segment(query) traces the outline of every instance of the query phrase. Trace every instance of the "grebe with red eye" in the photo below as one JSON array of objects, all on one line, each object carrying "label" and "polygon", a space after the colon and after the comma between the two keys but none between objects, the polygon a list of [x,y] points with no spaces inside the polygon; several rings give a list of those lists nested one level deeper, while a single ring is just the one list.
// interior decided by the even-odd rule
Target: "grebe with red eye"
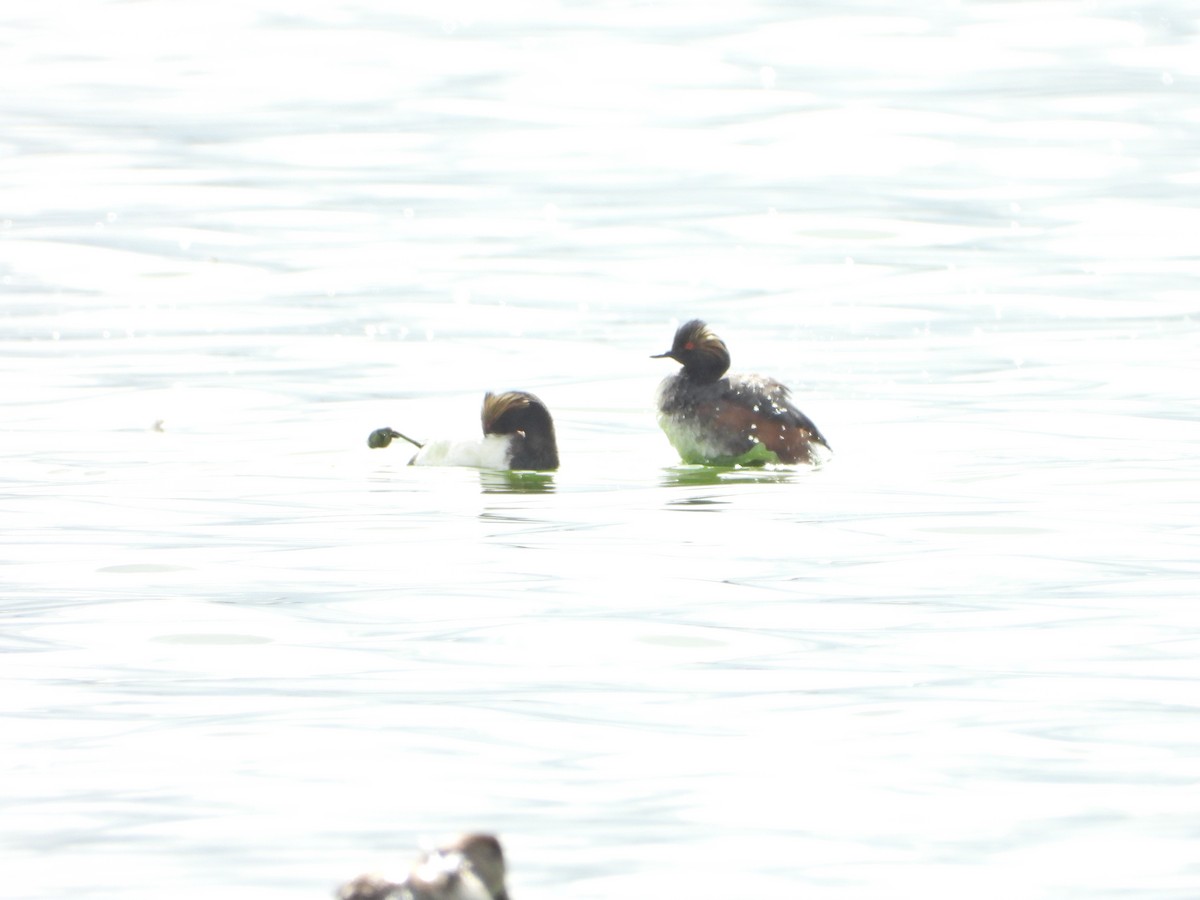
[{"label": "grebe with red eye", "polygon": [[522,391],[512,391],[499,394],[486,393],[481,412],[483,438],[466,441],[438,440],[421,443],[391,428],[379,428],[368,436],[368,447],[385,448],[395,439],[402,439],[419,448],[409,465],[462,466],[491,469],[526,470],[554,470],[560,467],[553,421],[547,407],[535,395]]},{"label": "grebe with red eye", "polygon": [[664,379],[657,392],[658,421],[684,463],[716,466],[815,463],[830,447],[813,422],[792,404],[788,388],[775,379],[759,375],[729,375],[730,356],[726,345],[702,320],[687,321],[677,329],[671,350],[651,358],[671,358],[682,365],[682,369]]}]

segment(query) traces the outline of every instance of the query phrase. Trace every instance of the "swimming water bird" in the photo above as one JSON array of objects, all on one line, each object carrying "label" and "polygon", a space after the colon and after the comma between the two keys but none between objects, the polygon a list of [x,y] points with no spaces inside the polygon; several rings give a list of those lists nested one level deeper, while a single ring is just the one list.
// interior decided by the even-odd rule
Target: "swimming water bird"
[{"label": "swimming water bird", "polygon": [[793,405],[786,385],[762,375],[727,375],[731,357],[724,342],[702,320],[694,319],[678,327],[670,350],[651,358],[671,358],[682,365],[682,369],[664,379],[657,392],[658,422],[685,463],[718,466],[811,463],[819,460],[822,447],[827,451],[830,447],[813,422]]},{"label": "swimming water bird", "polygon": [[368,447],[384,448],[397,438],[417,446],[418,450],[409,465],[460,466],[493,469],[526,470],[553,470],[558,468],[559,461],[553,420],[546,406],[535,395],[521,391],[511,391],[498,394],[487,393],[484,398],[481,414],[483,438],[467,441],[440,440],[421,443],[390,428],[379,428],[368,436]]},{"label": "swimming water bird", "polygon": [[422,854],[403,881],[393,882],[380,875],[363,875],[341,886],[335,894],[337,900],[509,900],[505,880],[506,868],[500,843],[494,835],[481,833],[465,834],[442,848]]}]

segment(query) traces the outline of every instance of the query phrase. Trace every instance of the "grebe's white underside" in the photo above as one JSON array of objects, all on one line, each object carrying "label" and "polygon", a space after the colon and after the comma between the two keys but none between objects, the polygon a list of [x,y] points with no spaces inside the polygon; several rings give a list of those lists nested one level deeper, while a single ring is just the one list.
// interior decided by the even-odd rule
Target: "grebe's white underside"
[{"label": "grebe's white underside", "polygon": [[709,460],[727,456],[734,452],[729,445],[729,441],[713,433],[708,423],[697,420],[691,413],[680,410],[672,412],[663,412],[663,407],[680,387],[680,376],[673,373],[661,382],[656,393],[655,404],[658,409],[658,423],[672,445],[684,461],[691,462]]},{"label": "grebe's white underside", "polygon": [[430,441],[420,448],[411,461],[411,465],[432,466],[455,466],[491,469],[509,469],[511,457],[510,435],[486,435],[480,438],[465,440],[446,439]]}]

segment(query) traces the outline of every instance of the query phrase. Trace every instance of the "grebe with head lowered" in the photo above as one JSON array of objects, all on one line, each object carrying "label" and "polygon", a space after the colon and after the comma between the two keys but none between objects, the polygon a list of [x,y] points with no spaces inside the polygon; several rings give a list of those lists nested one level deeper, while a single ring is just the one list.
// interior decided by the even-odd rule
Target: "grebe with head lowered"
[{"label": "grebe with head lowered", "polygon": [[657,403],[659,424],[685,463],[718,466],[811,463],[819,460],[823,447],[826,452],[830,447],[813,422],[792,404],[787,386],[774,379],[759,375],[729,375],[730,356],[726,345],[703,321],[696,319],[679,326],[670,350],[651,358],[670,358],[683,365],[680,371],[667,377],[658,388]]},{"label": "grebe with head lowered", "polygon": [[363,875],[342,886],[335,895],[338,900],[508,900],[505,878],[506,870],[502,849],[497,838],[490,834],[474,833],[464,835],[444,847],[422,855],[402,882],[392,882],[380,875]]},{"label": "grebe with head lowered", "polygon": [[535,395],[522,391],[512,391],[499,394],[486,393],[481,412],[483,438],[469,441],[440,440],[421,443],[390,428],[379,428],[368,436],[368,445],[373,448],[385,448],[397,437],[416,446],[418,450],[409,465],[460,466],[493,469],[524,470],[553,470],[558,468],[559,461],[553,420],[546,406]]}]

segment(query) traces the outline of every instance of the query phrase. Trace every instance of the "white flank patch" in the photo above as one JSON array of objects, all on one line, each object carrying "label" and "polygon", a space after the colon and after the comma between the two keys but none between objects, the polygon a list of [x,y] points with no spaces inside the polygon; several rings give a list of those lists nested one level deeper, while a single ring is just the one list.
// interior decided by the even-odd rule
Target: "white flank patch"
[{"label": "white flank patch", "polygon": [[486,435],[481,438],[468,440],[436,440],[428,442],[419,450],[412,461],[412,465],[437,466],[458,466],[491,469],[509,469],[509,437],[504,435]]}]

